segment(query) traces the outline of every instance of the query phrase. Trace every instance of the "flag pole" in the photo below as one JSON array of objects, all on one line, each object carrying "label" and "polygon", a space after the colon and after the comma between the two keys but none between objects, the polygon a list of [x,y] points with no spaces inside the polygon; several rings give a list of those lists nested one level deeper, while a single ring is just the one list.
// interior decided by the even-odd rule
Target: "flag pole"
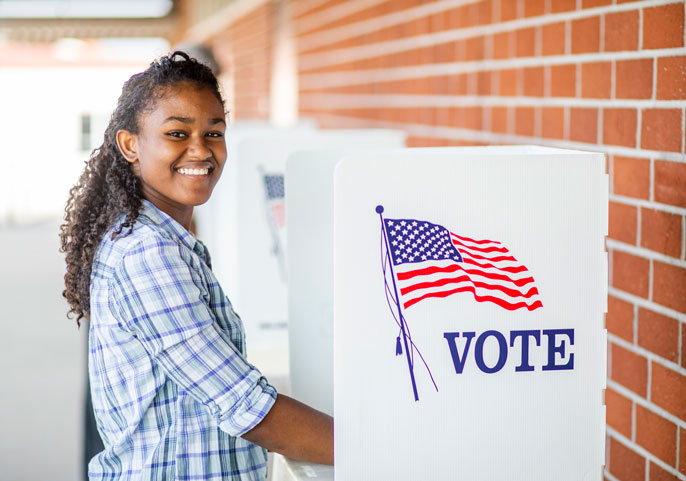
[{"label": "flag pole", "polygon": [[396,306],[397,306],[401,330],[402,332],[405,351],[415,399],[415,401],[418,401],[418,394],[412,364],[408,347],[406,330],[405,329],[405,320],[400,305],[400,299],[398,295],[393,267],[393,263],[390,254],[390,247],[382,213],[384,210],[383,206],[378,205],[375,210],[379,214],[381,222],[382,230],[387,251],[387,257],[391,272],[395,294]]}]

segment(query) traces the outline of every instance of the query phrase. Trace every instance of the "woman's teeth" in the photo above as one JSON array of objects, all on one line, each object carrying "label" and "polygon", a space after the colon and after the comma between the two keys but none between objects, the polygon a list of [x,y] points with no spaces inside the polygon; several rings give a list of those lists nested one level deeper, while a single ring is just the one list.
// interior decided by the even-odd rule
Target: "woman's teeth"
[{"label": "woman's teeth", "polygon": [[210,169],[200,169],[180,168],[182,169],[177,169],[178,172],[182,174],[191,175],[207,175],[209,170]]}]

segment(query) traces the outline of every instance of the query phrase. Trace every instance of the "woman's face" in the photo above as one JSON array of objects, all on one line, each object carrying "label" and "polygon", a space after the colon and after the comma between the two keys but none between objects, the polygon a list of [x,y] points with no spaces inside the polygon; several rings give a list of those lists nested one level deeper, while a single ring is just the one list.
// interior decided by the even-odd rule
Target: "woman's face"
[{"label": "woman's face", "polygon": [[164,89],[161,96],[156,99],[152,109],[142,114],[139,120],[139,133],[135,135],[120,130],[117,139],[123,154],[131,164],[134,174],[139,178],[144,198],[185,225],[180,219],[190,219],[193,207],[205,203],[209,198],[221,174],[227,155],[224,135],[226,128],[225,115],[222,105],[210,89],[190,83],[182,83]]}]

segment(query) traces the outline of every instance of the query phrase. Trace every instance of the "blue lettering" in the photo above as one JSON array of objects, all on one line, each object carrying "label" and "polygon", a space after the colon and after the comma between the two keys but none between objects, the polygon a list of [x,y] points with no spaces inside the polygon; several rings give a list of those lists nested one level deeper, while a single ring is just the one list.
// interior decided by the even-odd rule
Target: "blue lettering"
[{"label": "blue lettering", "polygon": [[[478,368],[485,373],[495,373],[502,369],[507,359],[507,342],[503,334],[498,331],[492,330],[484,332],[478,337],[475,348],[475,358]],[[494,336],[498,342],[499,346],[499,355],[497,363],[491,368],[486,365],[483,358],[483,348],[485,341],[490,336]]]},{"label": "blue lettering", "polygon": [[540,346],[540,330],[521,330],[519,331],[511,331],[510,336],[510,347],[514,347],[514,342],[517,337],[521,337],[521,364],[514,369],[518,372],[525,371],[534,371],[534,366],[529,364],[529,337],[534,337],[537,346]]},{"label": "blue lettering", "polygon": [[475,336],[475,332],[464,332],[463,335],[467,340],[462,359],[460,359],[456,343],[456,338],[460,336],[460,332],[445,332],[444,337],[448,343],[456,374],[462,374],[472,338]]},{"label": "blue lettering", "polygon": [[569,353],[569,361],[565,364],[556,364],[555,355],[559,352],[561,360],[565,360],[565,340],[561,338],[559,347],[556,344],[556,336],[568,336],[570,346],[574,344],[574,329],[551,329],[551,330],[542,330],[543,335],[548,336],[548,363],[542,367],[543,370],[572,370],[574,365],[574,353]]}]

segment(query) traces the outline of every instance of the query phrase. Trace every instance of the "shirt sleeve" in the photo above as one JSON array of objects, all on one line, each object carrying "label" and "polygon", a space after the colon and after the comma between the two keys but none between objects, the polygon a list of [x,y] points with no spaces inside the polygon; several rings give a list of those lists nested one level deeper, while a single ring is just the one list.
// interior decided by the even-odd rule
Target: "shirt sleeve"
[{"label": "shirt sleeve", "polygon": [[209,294],[202,280],[202,274],[192,264],[191,254],[174,241],[160,236],[150,236],[129,249],[109,282],[113,304],[119,311],[122,327],[132,333],[162,370],[179,386],[211,412],[216,418],[221,429],[234,436],[239,436],[255,427],[266,415],[276,400],[276,391],[253,365],[249,363],[216,323],[214,314],[209,307]]}]

